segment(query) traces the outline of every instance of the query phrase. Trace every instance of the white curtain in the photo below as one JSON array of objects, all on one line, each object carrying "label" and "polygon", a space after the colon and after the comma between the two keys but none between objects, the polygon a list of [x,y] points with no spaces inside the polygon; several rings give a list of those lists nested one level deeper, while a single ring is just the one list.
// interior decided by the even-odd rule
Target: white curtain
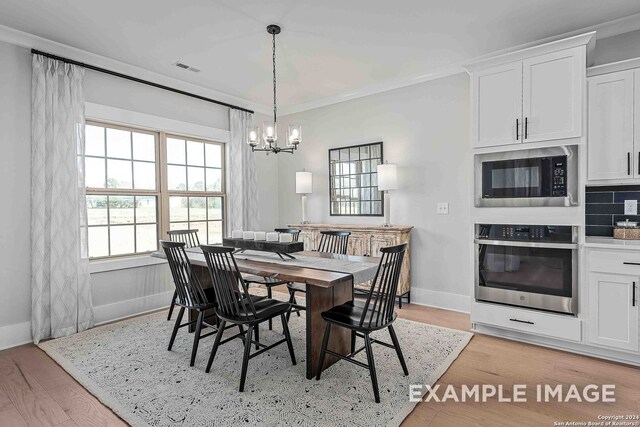
[{"label": "white curtain", "polygon": [[35,343],[46,338],[55,338],[75,333],[93,326],[93,312],[88,264],[87,237],[87,215],[85,198],[84,165],[84,102],[83,85],[84,69],[34,54],[32,74],[32,163],[31,167],[32,189],[31,199],[32,335]]},{"label": "white curtain", "polygon": [[230,181],[228,198],[229,202],[228,216],[228,231],[237,230],[254,231],[260,228],[260,214],[258,192],[258,183],[255,156],[250,147],[246,142],[246,132],[252,121],[252,114],[234,109],[230,109],[230,128],[229,161],[228,165]]}]

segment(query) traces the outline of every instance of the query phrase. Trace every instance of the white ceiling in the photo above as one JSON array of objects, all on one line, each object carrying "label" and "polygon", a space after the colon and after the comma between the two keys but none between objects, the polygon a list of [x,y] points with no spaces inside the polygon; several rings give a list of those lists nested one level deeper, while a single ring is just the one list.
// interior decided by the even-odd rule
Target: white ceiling
[{"label": "white ceiling", "polygon": [[[386,0],[190,0],[186,1],[164,0],[2,0],[0,7],[0,24],[55,41],[264,105],[271,105],[271,39],[265,30],[266,24],[277,23],[284,28],[278,39],[278,106],[285,107],[338,97],[422,74],[436,72],[454,64],[495,51],[565,33],[640,12],[640,2],[636,0]],[[177,59],[203,71],[197,74],[171,66]]]}]

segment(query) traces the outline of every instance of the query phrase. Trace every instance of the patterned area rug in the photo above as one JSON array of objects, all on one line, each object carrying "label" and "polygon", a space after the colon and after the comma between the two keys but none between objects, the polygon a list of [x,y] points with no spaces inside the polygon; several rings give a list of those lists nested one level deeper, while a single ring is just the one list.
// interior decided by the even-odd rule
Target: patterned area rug
[{"label": "patterned area rug", "polygon": [[[409,402],[409,384],[434,384],[453,362],[472,338],[470,333],[399,319],[394,324],[411,375],[405,378],[394,350],[375,344],[373,348],[382,402],[375,404],[368,370],[344,362],[335,364],[325,371],[320,381],[305,379],[305,318],[293,315],[289,323],[298,364],[292,367],[286,345],[281,345],[249,361],[245,393],[238,392],[243,343],[237,338],[219,348],[210,374],[204,372],[214,336],[201,340],[195,366],[188,367],[193,336],[181,328],[171,353],[166,350],[173,323],[166,320],[166,312],[160,312],[99,327],[67,337],[41,343],[40,347],[87,389],[132,426],[223,426],[239,424],[269,426],[348,426],[399,425],[416,404]],[[260,340],[267,344],[281,338],[281,327],[278,319],[272,331],[268,331],[266,323],[261,327]],[[379,331],[376,337],[390,343],[387,331]],[[366,362],[364,351],[358,355],[359,360]],[[361,346],[362,340],[358,338],[357,347]]]}]

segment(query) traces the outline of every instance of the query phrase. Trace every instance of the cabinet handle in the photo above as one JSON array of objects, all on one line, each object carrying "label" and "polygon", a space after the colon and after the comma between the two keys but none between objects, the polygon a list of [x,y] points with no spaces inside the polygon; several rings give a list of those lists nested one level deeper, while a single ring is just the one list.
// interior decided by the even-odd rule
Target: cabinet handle
[{"label": "cabinet handle", "polygon": [[632,306],[635,307],[636,305],[636,281],[632,282],[633,286],[632,293]]},{"label": "cabinet handle", "polygon": [[640,175],[640,150],[638,153],[638,175]]},{"label": "cabinet handle", "polygon": [[525,126],[524,139],[527,139],[528,137],[528,119],[529,118],[525,117]]},{"label": "cabinet handle", "polygon": [[[519,138],[519,120],[520,119],[516,118],[516,139],[518,142]],[[639,155],[640,157],[640,153],[639,151]]]},{"label": "cabinet handle", "polygon": [[623,265],[636,265],[636,266],[640,265],[640,263],[634,262],[623,262]]},{"label": "cabinet handle", "polygon": [[629,151],[627,154],[627,169],[628,175],[631,175],[631,154]]},{"label": "cabinet handle", "polygon": [[515,322],[527,324],[533,325],[535,324],[534,322],[521,320],[514,318],[510,318],[509,320],[513,322]]}]

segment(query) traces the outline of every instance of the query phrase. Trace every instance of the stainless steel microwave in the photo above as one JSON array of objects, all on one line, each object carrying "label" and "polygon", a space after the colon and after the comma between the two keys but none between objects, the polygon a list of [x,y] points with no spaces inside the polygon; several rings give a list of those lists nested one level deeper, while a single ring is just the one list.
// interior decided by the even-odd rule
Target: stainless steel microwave
[{"label": "stainless steel microwave", "polygon": [[494,153],[478,154],[475,159],[475,207],[528,207],[551,206],[576,206],[578,202],[578,177],[577,146],[563,146],[526,150]]}]

